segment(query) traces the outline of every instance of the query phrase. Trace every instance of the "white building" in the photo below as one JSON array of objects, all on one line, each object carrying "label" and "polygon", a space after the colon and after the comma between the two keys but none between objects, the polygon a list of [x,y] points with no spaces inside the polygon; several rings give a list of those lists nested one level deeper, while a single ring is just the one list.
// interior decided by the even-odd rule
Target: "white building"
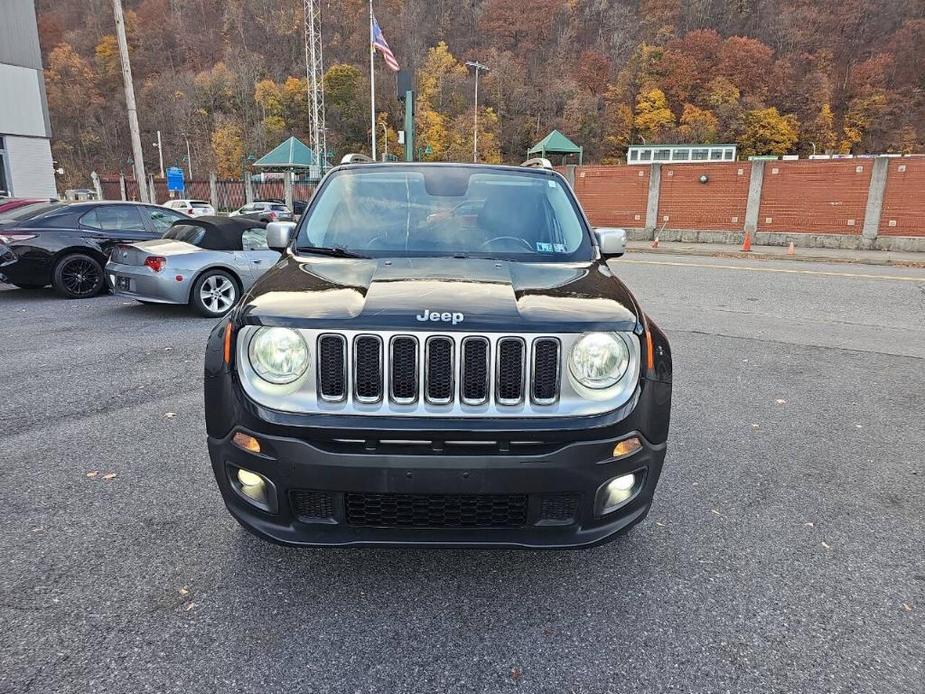
[{"label": "white building", "polygon": [[47,106],[34,0],[1,0],[0,5],[0,197],[56,197],[56,191],[50,143],[51,131]]},{"label": "white building", "polygon": [[736,145],[728,144],[703,145],[699,144],[668,144],[662,145],[630,145],[627,152],[627,164],[677,163],[695,163],[723,161],[734,161],[736,157]]}]

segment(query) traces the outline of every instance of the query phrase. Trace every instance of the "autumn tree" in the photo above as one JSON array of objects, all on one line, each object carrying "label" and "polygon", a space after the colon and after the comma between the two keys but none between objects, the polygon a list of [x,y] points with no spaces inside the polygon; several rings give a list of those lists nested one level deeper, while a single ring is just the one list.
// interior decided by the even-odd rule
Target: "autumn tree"
[{"label": "autumn tree", "polygon": [[344,151],[365,151],[368,138],[369,115],[365,97],[368,86],[361,71],[355,65],[343,64],[334,64],[329,67],[324,76],[324,83],[326,106],[326,119],[329,130],[329,145]]},{"label": "autumn tree", "polygon": [[744,129],[739,141],[742,156],[766,155],[783,155],[791,151],[798,140],[799,125],[795,117],[790,115],[782,116],[775,107],[757,109],[746,112],[744,116]]},{"label": "autumn tree", "polygon": [[834,115],[829,103],[824,103],[815,118],[808,122],[804,122],[801,129],[800,138],[812,151],[820,154],[830,152],[836,148],[837,140],[834,125]]},{"label": "autumn tree", "polygon": [[668,107],[665,95],[660,89],[653,88],[639,95],[636,102],[634,125],[636,131],[649,142],[658,142],[674,127],[675,123],[674,115]]},{"label": "autumn tree", "polygon": [[633,129],[633,112],[629,105],[619,99],[619,91],[612,89],[605,98],[603,132],[602,163],[616,163],[622,159],[631,140]]},{"label": "autumn tree", "polygon": [[480,29],[492,39],[492,43],[503,49],[520,49],[524,52],[544,47],[548,44],[559,13],[566,5],[566,0],[487,0],[483,8],[479,24]]},{"label": "autumn tree", "polygon": [[679,142],[698,143],[713,143],[717,141],[719,122],[717,118],[711,111],[697,107],[692,104],[685,104],[680,119],[680,124],[678,128],[678,138]]},{"label": "autumn tree", "polygon": [[595,95],[599,95],[606,91],[611,67],[610,60],[600,52],[594,51],[585,51],[580,56],[575,66],[574,77],[579,86]]},{"label": "autumn tree", "polygon": [[245,153],[243,134],[240,127],[233,123],[227,122],[218,126],[213,132],[211,138],[211,144],[218,176],[222,178],[238,178],[242,176]]},{"label": "autumn tree", "polygon": [[432,153],[425,158],[436,160],[444,160],[453,142],[450,130],[450,114],[462,112],[465,103],[456,87],[467,77],[466,68],[457,61],[444,42],[439,42],[436,46],[430,49],[424,62],[418,72],[418,95],[416,121],[419,141],[422,146],[430,146]]}]

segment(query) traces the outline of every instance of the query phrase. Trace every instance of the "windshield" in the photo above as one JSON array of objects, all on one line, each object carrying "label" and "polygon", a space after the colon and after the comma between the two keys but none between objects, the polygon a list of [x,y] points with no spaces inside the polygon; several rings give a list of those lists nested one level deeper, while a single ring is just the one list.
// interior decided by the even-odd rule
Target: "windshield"
[{"label": "windshield", "polygon": [[296,248],[335,247],[370,256],[459,255],[513,260],[542,261],[586,260],[592,257],[591,241],[571,196],[557,178],[535,172],[468,166],[378,166],[332,172],[321,188],[306,218],[300,224]]}]

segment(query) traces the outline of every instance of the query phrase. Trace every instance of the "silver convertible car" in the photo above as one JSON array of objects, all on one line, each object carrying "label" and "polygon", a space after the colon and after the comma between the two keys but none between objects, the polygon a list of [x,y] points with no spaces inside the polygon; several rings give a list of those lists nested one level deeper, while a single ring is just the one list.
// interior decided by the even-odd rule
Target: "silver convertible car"
[{"label": "silver convertible car", "polygon": [[189,304],[205,317],[218,317],[227,313],[256,279],[277,262],[281,253],[269,249],[266,240],[266,223],[252,219],[205,216],[194,219],[184,219],[173,224],[162,238],[115,247],[105,270],[106,278],[114,293],[147,303]]}]

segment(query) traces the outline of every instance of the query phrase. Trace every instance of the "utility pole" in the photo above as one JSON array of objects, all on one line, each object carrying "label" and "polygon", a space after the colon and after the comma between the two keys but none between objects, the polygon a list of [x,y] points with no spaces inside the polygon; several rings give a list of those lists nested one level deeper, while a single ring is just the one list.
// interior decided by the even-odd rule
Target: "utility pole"
[{"label": "utility pole", "polygon": [[475,69],[475,97],[474,120],[473,143],[473,162],[478,163],[478,151],[477,147],[478,133],[478,95],[479,73],[482,70],[488,71],[489,69],[486,65],[482,64],[477,61],[467,61],[466,65]]},{"label": "utility pole", "polygon": [[138,185],[139,197],[142,202],[149,202],[148,193],[146,187],[146,179],[137,113],[130,61],[125,31],[124,15],[121,0],[113,0],[113,6],[116,28],[116,33],[119,50],[132,145],[135,177]]},{"label": "utility pole", "polygon": [[165,173],[163,159],[162,144],[161,131],[157,129],[157,143],[152,143],[158,150],[159,156],[160,176],[163,180],[165,177]]}]

